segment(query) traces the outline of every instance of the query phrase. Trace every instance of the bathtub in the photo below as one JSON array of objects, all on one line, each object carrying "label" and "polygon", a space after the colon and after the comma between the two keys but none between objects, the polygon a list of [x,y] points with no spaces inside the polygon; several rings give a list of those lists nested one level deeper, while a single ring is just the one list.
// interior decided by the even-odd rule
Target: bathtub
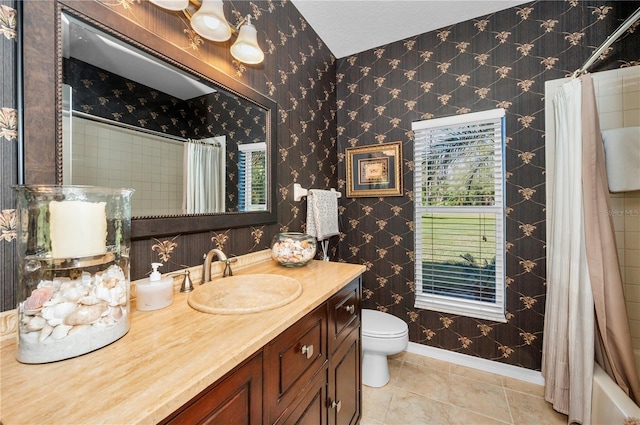
[{"label": "bathtub", "polygon": [[622,425],[627,417],[640,418],[640,409],[617,385],[597,363],[594,367],[594,373],[592,395],[592,425]]}]

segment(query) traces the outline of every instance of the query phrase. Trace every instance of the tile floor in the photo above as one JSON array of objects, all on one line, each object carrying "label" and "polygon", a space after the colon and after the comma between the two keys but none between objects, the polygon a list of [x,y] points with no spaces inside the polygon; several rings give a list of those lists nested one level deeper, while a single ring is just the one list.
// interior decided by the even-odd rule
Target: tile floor
[{"label": "tile floor", "polygon": [[544,424],[563,425],[567,424],[567,417],[554,411],[543,397],[543,387],[522,381],[410,353],[405,352],[389,358],[391,380],[386,386],[379,388],[363,387],[363,403],[361,425],[403,425],[490,424],[539,425]]}]

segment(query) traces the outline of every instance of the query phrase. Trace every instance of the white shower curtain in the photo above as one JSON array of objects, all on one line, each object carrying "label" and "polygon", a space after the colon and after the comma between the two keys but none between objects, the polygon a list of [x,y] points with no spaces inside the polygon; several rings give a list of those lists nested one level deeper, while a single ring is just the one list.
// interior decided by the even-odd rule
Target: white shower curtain
[{"label": "white shower curtain", "polygon": [[602,367],[624,392],[636,401],[640,400],[640,382],[635,364],[611,217],[607,176],[592,75],[586,74],[578,79],[574,78],[560,87],[553,103],[554,121],[555,137],[547,139],[547,226],[548,230],[547,291],[542,362],[542,373],[545,378],[545,399],[552,403],[556,410],[568,414],[570,423],[591,423],[591,396],[594,360]]},{"label": "white shower curtain", "polygon": [[569,422],[590,423],[591,409],[591,396],[594,356],[594,336],[595,328],[594,305],[586,253],[583,207],[582,166],[581,80],[573,79],[561,87],[555,99],[555,115],[556,131],[555,162],[546,164],[547,170],[555,176],[553,183],[547,190],[551,192],[547,224],[550,228],[548,244],[547,273],[547,290],[542,365],[542,373],[545,378],[545,399],[553,404],[555,410],[569,415]]},{"label": "white shower curtain", "polygon": [[183,212],[187,214],[224,212],[225,208],[225,145],[226,137],[220,136],[185,143],[184,151],[183,198]]}]

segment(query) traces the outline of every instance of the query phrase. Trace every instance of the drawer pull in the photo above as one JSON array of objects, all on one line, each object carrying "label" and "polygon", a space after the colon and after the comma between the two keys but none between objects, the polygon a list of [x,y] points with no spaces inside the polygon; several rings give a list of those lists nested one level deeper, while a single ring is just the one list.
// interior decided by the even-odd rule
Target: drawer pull
[{"label": "drawer pull", "polygon": [[313,350],[314,352],[313,345],[303,345],[301,349],[301,353],[304,355],[306,355],[306,358],[309,359],[313,356]]},{"label": "drawer pull", "polygon": [[330,407],[337,410],[336,411],[336,412],[340,412],[341,406],[341,401],[337,401],[333,400]]},{"label": "drawer pull", "polygon": [[353,305],[348,305],[350,306],[345,306],[344,308],[349,314],[353,315],[355,312],[355,306]]}]

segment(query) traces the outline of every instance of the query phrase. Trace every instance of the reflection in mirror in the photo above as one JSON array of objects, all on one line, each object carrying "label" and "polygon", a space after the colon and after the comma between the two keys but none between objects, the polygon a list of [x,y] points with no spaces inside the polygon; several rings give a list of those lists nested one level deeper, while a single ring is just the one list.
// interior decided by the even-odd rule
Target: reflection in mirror
[{"label": "reflection in mirror", "polygon": [[68,14],[63,14],[62,44],[63,48],[63,184],[81,184],[112,187],[128,187],[136,190],[132,200],[132,216],[146,217],[257,211],[268,210],[267,110],[206,80],[197,78],[109,35]]}]

